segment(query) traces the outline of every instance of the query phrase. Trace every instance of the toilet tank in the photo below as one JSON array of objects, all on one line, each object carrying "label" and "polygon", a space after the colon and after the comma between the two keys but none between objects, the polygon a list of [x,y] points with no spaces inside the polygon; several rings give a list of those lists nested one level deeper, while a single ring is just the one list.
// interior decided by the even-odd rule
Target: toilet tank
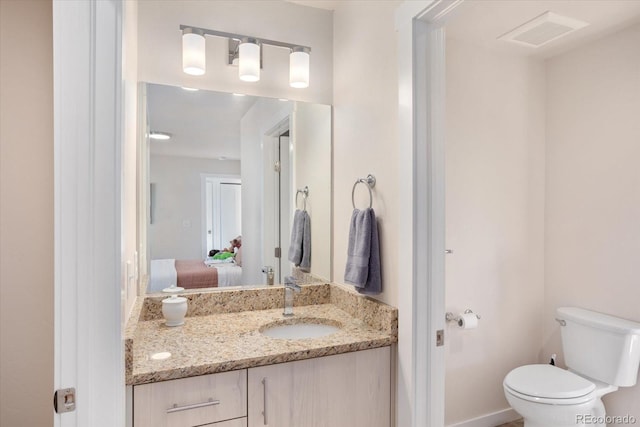
[{"label": "toilet tank", "polygon": [[611,385],[622,386],[632,386],[636,384],[638,376],[638,369],[640,365],[640,323],[576,307],[562,307],[557,309],[557,318],[561,325],[561,336],[566,366],[576,372]]}]

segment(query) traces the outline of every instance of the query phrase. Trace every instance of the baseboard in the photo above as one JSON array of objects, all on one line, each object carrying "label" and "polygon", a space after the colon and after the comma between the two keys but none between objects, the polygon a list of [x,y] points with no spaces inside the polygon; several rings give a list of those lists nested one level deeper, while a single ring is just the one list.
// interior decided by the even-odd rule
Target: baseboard
[{"label": "baseboard", "polygon": [[483,416],[464,421],[456,424],[449,425],[446,427],[494,427],[520,419],[520,415],[512,409],[509,408],[504,410],[484,415]]}]

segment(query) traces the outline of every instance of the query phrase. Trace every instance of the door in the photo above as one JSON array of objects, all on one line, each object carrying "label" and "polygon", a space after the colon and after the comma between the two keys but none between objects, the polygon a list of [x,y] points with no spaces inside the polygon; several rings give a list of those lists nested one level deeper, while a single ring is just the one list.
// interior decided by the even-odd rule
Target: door
[{"label": "door", "polygon": [[356,426],[379,427],[389,427],[391,423],[391,377],[390,346],[374,349],[248,369],[248,427],[298,427],[302,426],[327,427],[352,427]]},{"label": "door", "polygon": [[277,277],[282,282],[283,278],[291,274],[291,264],[288,260],[288,249],[290,241],[290,236],[292,212],[291,180],[292,171],[290,157],[289,130],[279,136],[278,141],[278,147],[280,167],[278,191],[279,197],[276,205],[279,211],[279,220],[277,226],[276,232],[279,237],[278,247],[280,247],[281,256],[279,260],[279,269],[280,273]]},{"label": "door", "polygon": [[75,387],[77,404],[74,411],[58,414],[52,411],[53,425],[57,427],[120,426],[125,424],[124,353],[122,338],[123,325],[126,314],[121,306],[124,267],[121,257],[121,240],[122,106],[123,81],[122,70],[122,2],[115,0],[53,0],[54,99],[54,207],[55,239],[54,254],[55,278],[54,389]]},{"label": "door", "polygon": [[203,223],[204,227],[203,246],[205,256],[213,249],[221,250],[230,246],[230,241],[242,234],[241,205],[241,180],[237,178],[210,176],[204,176],[203,195],[204,207],[203,211],[204,219]]},{"label": "door", "polygon": [[[274,268],[274,283],[281,283],[284,276],[291,275],[291,266],[287,259],[292,213],[292,191],[291,186],[292,179],[291,160],[288,130],[280,130],[274,137],[269,136],[264,139],[264,232],[264,258],[265,266]],[[287,119],[285,124],[289,125]]]},{"label": "door", "polygon": [[224,182],[220,184],[220,198],[219,202],[220,210],[220,228],[221,244],[225,247],[229,247],[229,242],[242,234],[241,221],[241,183]]}]

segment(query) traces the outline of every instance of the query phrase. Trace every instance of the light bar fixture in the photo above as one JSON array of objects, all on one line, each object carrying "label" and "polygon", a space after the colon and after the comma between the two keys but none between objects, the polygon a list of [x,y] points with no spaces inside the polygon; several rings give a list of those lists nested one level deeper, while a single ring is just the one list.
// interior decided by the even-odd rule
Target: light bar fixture
[{"label": "light bar fixture", "polygon": [[228,65],[239,65],[239,78],[244,81],[251,82],[259,82],[262,62],[262,46],[267,45],[281,48],[290,49],[290,69],[289,82],[291,87],[298,88],[305,88],[309,87],[310,47],[236,34],[183,25],[179,25],[183,39],[183,72],[192,75],[203,75],[206,69],[205,46],[205,36],[215,36],[229,39],[229,53]]}]

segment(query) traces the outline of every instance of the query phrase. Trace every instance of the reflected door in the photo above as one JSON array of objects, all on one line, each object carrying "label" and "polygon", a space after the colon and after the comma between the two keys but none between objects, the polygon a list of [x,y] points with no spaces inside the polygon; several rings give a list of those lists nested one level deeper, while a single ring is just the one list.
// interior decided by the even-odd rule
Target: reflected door
[{"label": "reflected door", "polygon": [[289,131],[287,130],[274,137],[268,137],[265,141],[264,215],[264,257],[265,267],[272,267],[274,271],[274,279],[276,283],[281,283],[283,277],[291,274],[291,266],[287,259],[289,243],[292,212],[291,193],[291,160],[289,140]]},{"label": "reflected door", "polygon": [[241,235],[241,183],[221,183],[220,188],[220,225],[221,245],[227,247],[231,240]]},{"label": "reflected door", "polygon": [[204,256],[208,255],[209,251],[213,249],[221,250],[230,246],[230,241],[238,236],[242,234],[241,211],[241,183],[240,179],[232,178],[224,178],[210,176],[206,177],[205,196],[205,206],[204,219],[206,226],[206,234],[204,237],[205,247]]}]

